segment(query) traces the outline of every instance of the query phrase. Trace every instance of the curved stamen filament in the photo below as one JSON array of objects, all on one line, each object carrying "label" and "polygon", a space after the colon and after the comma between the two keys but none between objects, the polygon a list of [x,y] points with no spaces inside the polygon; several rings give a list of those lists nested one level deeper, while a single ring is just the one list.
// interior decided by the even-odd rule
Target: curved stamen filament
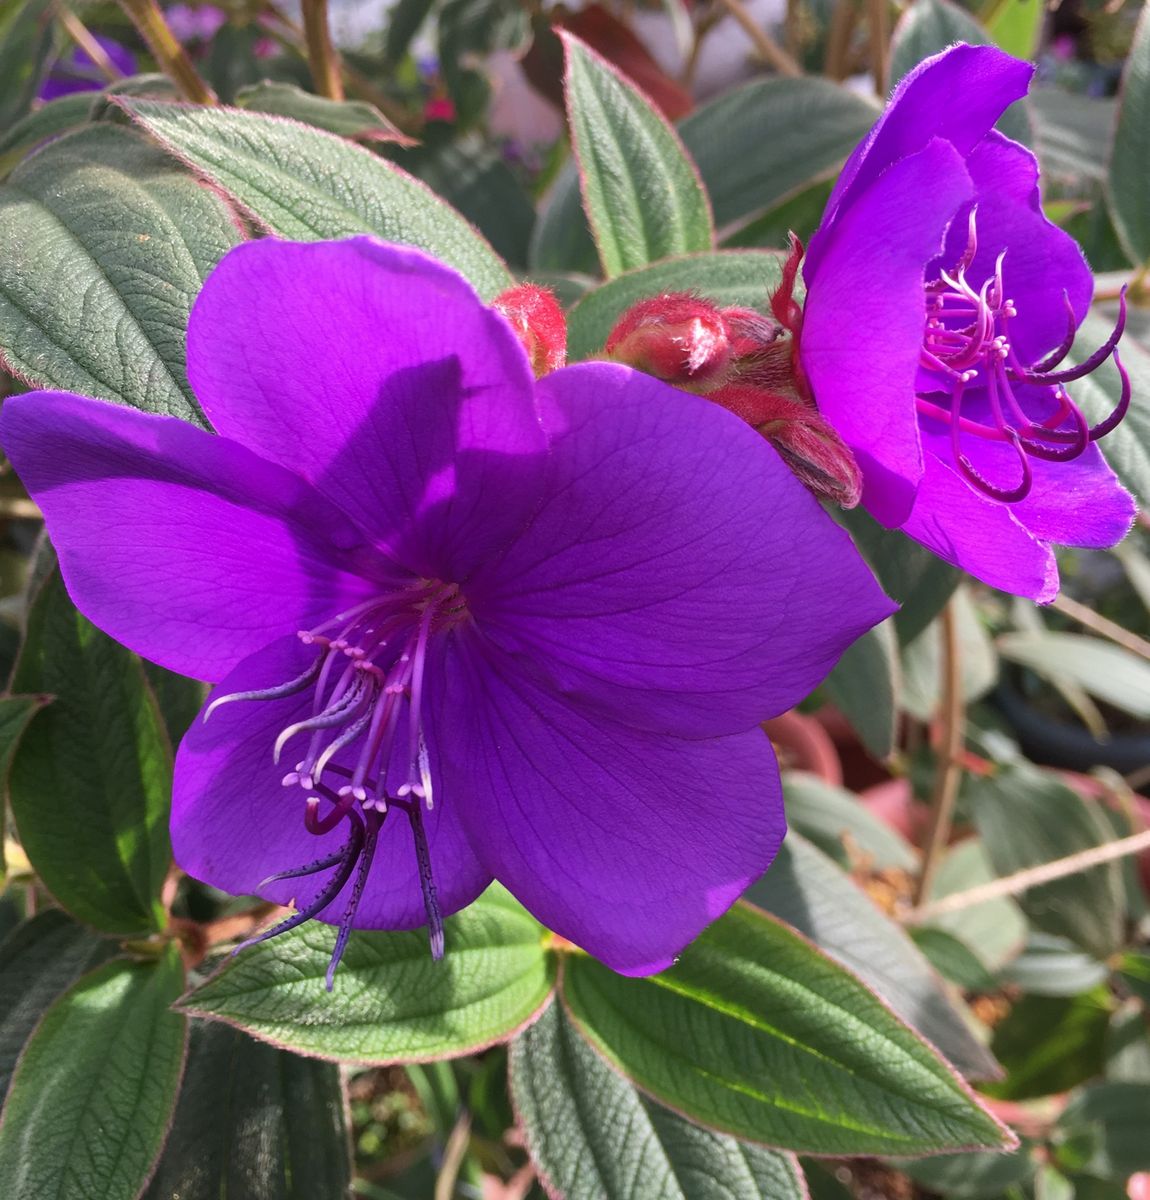
[{"label": "curved stamen filament", "polygon": [[322,660],[318,657],[301,675],[281,685],[260,690],[232,693],[217,698],[206,706],[202,719],[204,723],[222,705],[236,701],[253,701],[276,700],[289,697],[299,693],[315,680],[320,671]]},{"label": "curved stamen filament", "polygon": [[352,833],[337,861],[337,869],[312,902],[286,920],[236,946],[232,951],[233,955],[250,946],[255,945],[296,928],[319,914],[335,899],[346,884],[360,856],[364,839],[364,823],[353,810],[346,814],[352,823]]},{"label": "curved stamen filament", "polygon": [[[1130,403],[1130,381],[1116,350],[1126,322],[1125,288],[1121,296],[1118,320],[1106,342],[1083,363],[1063,371],[1054,370],[1072,348],[1078,322],[1067,292],[1062,293],[1068,319],[1068,332],[1061,345],[1037,365],[1028,367],[1020,360],[1010,337],[1010,322],[1019,315],[1013,301],[1006,297],[1004,278],[1005,250],[997,256],[992,274],[975,291],[967,277],[978,247],[974,211],[969,217],[967,247],[952,273],[941,269],[936,280],[925,285],[926,312],[920,367],[940,377],[938,391],[950,393],[949,409],[930,400],[933,388],[915,398],[919,414],[944,423],[950,427],[951,452],[963,476],[978,490],[995,500],[1012,503],[1026,498],[1033,484],[1030,459],[1064,463],[1080,458],[1091,442],[1111,431],[1124,418]],[[1122,395],[1113,413],[1092,428],[1062,385],[1090,373],[1113,355],[1122,383]],[[1021,475],[1017,483],[1004,486],[987,479],[962,450],[961,436],[966,434],[990,442],[1009,442],[1019,459]],[[1044,418],[1030,417],[1026,408],[1039,398],[1015,390],[1018,384],[1041,388],[1055,403],[1055,412]],[[989,419],[973,419],[962,410],[971,403],[989,405]]]}]

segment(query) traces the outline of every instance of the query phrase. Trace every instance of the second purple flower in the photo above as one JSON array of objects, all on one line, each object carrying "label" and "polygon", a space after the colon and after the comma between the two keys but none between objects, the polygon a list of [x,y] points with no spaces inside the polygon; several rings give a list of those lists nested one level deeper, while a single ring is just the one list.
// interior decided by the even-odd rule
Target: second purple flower
[{"label": "second purple flower", "polygon": [[1091,428],[1072,398],[1073,383],[1114,353],[1123,324],[1091,360],[1071,369],[1059,369],[1092,299],[1093,277],[1076,243],[1042,214],[1036,159],[1026,148],[993,130],[1007,106],[1025,95],[1034,68],[993,48],[958,45],[922,63],[898,86],[884,115],[848,160],[810,245],[804,270],[807,289],[800,358],[820,409],[855,454],[863,477],[863,504],[885,525],[898,528],[990,585],[1043,602],[1058,591],[1058,570],[1049,543],[1105,548],[1121,540],[1132,524],[1135,507],[1094,444],[1119,422],[1129,401],[1129,384],[1115,413]]}]

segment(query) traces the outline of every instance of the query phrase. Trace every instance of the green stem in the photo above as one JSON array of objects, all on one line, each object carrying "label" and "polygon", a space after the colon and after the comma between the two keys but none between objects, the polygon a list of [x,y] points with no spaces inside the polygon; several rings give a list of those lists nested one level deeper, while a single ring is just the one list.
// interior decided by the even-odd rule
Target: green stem
[{"label": "green stem", "polygon": [[121,5],[145,41],[161,69],[173,82],[186,99],[196,104],[213,105],[217,103],[217,97],[196,71],[189,58],[173,34],[155,0],[120,0]]}]

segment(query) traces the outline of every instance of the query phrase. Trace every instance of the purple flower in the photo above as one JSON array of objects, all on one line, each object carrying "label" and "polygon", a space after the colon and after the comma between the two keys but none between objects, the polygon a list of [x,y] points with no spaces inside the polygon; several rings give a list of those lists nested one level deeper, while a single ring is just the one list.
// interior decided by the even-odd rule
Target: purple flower
[{"label": "purple flower", "polygon": [[1043,216],[1036,160],[1028,150],[992,129],[1004,109],[1025,94],[1034,68],[993,48],[958,45],[921,64],[902,81],[883,116],[847,162],[809,249],[804,271],[808,292],[802,328],[801,359],[819,407],[855,454],[864,477],[863,503],[882,524],[900,528],[945,559],[1000,589],[1048,602],[1058,591],[1058,571],[1049,543],[1105,548],[1118,542],[1131,526],[1135,507],[1093,443],[1122,419],[1130,389],[1112,418],[1091,429],[1065,388],[1113,353],[1123,323],[1095,357],[1075,369],[1057,370],[1092,299],[1092,275],[1076,243]]},{"label": "purple flower", "polygon": [[218,437],[176,420],[58,392],[13,397],[0,415],[2,442],[45,514],[72,598],[92,620],[136,651],[173,670],[220,683],[177,755],[172,834],[177,861],[193,876],[229,891],[300,903],[293,925],[313,915],[341,927],[333,969],[350,928],[431,928],[436,951],[442,915],[461,909],[498,878],[545,924],[626,974],[659,971],[767,867],[784,833],[777,768],[759,720],[789,708],[824,676],[847,645],[892,609],[847,539],[754,431],[716,406],[620,365],[590,362],[536,379],[511,326],[454,272],[416,251],[360,238],[338,243],[251,242],[231,251],[208,281],[192,312],[188,338],[189,379]]},{"label": "purple flower", "polygon": [[[46,102],[71,93],[103,89],[109,82],[107,76],[86,51],[78,47],[55,64],[39,89],[39,99]],[[125,76],[132,75],[136,69],[136,59],[133,53],[114,39],[100,35],[92,35],[116,71]]]},{"label": "purple flower", "polygon": [[208,43],[227,21],[227,14],[219,7],[212,4],[198,4],[176,3],[166,9],[165,16],[173,35],[182,43],[197,42]]}]

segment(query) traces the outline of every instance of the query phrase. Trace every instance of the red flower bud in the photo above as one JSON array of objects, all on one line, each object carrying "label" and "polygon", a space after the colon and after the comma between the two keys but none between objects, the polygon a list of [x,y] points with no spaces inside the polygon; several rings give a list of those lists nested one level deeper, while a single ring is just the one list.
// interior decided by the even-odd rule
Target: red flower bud
[{"label": "red flower bud", "polygon": [[852,508],[859,503],[862,487],[861,475],[852,454],[829,423],[814,409],[800,399],[771,393],[753,385],[736,383],[712,392],[709,397],[752,425],[769,440],[801,482],[817,496],[828,499],[845,508]]},{"label": "red flower bud", "polygon": [[531,362],[536,379],[565,366],[567,333],[565,314],[550,289],[527,283],[509,289],[496,298],[493,305],[512,325]]},{"label": "red flower bud", "polygon": [[624,313],[611,332],[605,344],[605,355],[686,390],[704,393],[726,380],[732,360],[730,334],[723,312],[712,303],[691,293],[665,293],[639,302]]}]

